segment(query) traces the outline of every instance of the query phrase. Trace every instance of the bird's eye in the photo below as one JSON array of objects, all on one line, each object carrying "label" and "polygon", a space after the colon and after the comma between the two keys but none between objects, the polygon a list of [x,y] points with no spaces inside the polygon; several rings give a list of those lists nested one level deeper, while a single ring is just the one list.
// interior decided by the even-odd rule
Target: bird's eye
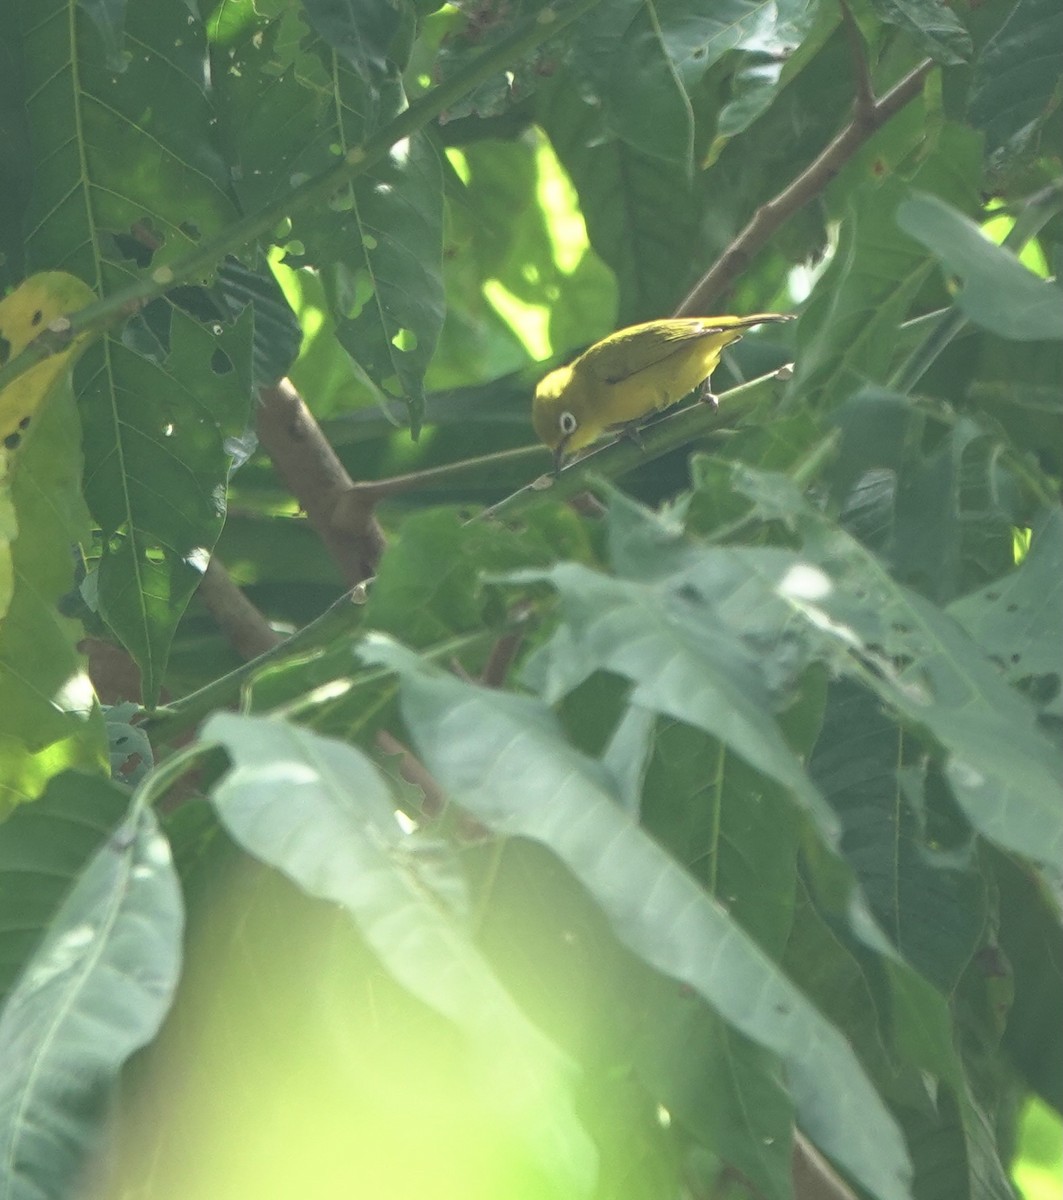
[{"label": "bird's eye", "polygon": [[567,411],[562,411],[559,416],[558,422],[561,433],[567,435],[574,433],[578,425],[575,415]]}]

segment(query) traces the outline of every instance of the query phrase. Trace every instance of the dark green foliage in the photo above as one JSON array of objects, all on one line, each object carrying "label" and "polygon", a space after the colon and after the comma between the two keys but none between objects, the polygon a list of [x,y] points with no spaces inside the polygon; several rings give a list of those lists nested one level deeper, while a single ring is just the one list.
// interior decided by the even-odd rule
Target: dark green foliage
[{"label": "dark green foliage", "polygon": [[[74,376],[83,465],[69,387],[58,387],[0,467],[0,1140],[0,1195],[10,1200],[367,1195],[435,1200],[810,1200],[800,1170],[814,1145],[859,1196],[885,1200],[1011,1200],[1025,1102],[1063,1106],[1059,881],[1063,850],[1063,520],[1059,512],[1063,340],[1059,18],[1042,0],[973,7],[922,0],[758,4],[745,0],[481,0],[445,7],[428,0],[18,0],[0,26],[0,282],[10,292],[32,271],[68,271],[107,302],[132,283],[146,290],[89,339]],[[668,315],[765,203],[787,217],[768,242],[756,242],[718,312],[793,310],[801,319],[749,332],[715,374],[720,409],[691,404],[549,479],[527,415],[538,376],[619,325]],[[360,489],[330,515],[320,498],[346,486],[331,462],[287,492],[283,440],[312,441],[298,421],[261,453],[254,431],[269,388],[288,374]],[[798,205],[787,187],[848,124],[862,87],[880,97],[931,58],[934,66],[906,106],[835,161]],[[136,661],[145,709],[115,704],[108,729],[90,688],[73,611]],[[215,545],[244,594],[288,642],[240,666],[231,610],[200,580]],[[361,588],[332,556],[369,496],[387,548]],[[93,650],[93,680],[107,706],[112,685]],[[3,390],[0,415],[21,411],[22,394]]]}]

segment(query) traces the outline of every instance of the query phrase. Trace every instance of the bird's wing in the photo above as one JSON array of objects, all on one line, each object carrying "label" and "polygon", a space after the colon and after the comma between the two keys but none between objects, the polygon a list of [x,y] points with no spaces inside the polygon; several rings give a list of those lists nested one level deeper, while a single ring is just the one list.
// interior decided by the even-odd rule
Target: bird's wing
[{"label": "bird's wing", "polygon": [[622,331],[594,347],[583,355],[579,366],[601,383],[616,384],[647,370],[684,351],[692,342],[715,336],[722,338],[721,347],[739,338],[743,329],[768,319],[780,319],[773,314],[760,314],[750,317],[692,318],[653,322]]}]

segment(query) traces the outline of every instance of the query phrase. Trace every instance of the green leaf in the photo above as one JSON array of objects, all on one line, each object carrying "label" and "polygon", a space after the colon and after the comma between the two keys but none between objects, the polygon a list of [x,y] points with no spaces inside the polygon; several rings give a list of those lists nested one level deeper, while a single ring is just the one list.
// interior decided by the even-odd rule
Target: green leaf
[{"label": "green leaf", "polygon": [[[150,263],[155,269],[194,249],[235,219],[228,172],[214,145],[205,42],[201,23],[185,6],[150,0],[133,5],[127,13],[126,37],[139,48],[119,75],[108,66],[103,46],[86,15],[57,0],[26,8],[23,52],[36,184],[27,218],[28,261],[63,266],[103,293],[126,284]],[[240,360],[249,354],[250,329],[220,343],[181,313],[173,314],[174,374],[141,356],[117,336],[108,336],[87,353],[78,380],[86,449],[86,497],[105,538],[100,590],[105,615],[143,669],[145,701],[156,700],[174,629],[220,528],[223,487],[230,464],[221,447],[225,434],[243,431],[251,382]],[[169,305],[161,301],[144,321],[158,321],[154,335],[169,342]]]},{"label": "green leaf", "polygon": [[837,921],[812,892],[814,870],[805,870],[798,879],[793,913],[786,950],[780,965],[830,1022],[844,1031],[870,1078],[890,1101],[914,1090],[918,1096],[919,1082],[913,1089],[912,1072],[906,1063],[899,1064],[889,1043],[888,1026],[882,1019],[881,1006],[888,993],[878,957],[868,955],[845,921]]},{"label": "green leaf", "polygon": [[502,620],[505,612],[484,583],[483,575],[549,561],[549,546],[532,531],[517,533],[483,521],[465,524],[454,509],[440,507],[410,516],[382,559],[376,581],[370,591],[366,612],[366,626],[406,636],[419,647],[426,647],[457,634],[468,632]]},{"label": "green leaf", "polygon": [[120,74],[115,74],[93,25],[81,7],[72,12],[69,0],[48,0],[23,7],[26,20],[22,48],[35,167],[35,184],[25,233],[31,265],[69,270],[101,292],[127,280],[133,258],[148,259],[155,268],[195,249],[201,239],[216,234],[237,215],[228,194],[229,176],[211,138],[211,108],[206,82],[206,48],[201,24],[186,6],[163,0],[142,0],[128,9],[126,37],[139,47]]},{"label": "green leaf", "polygon": [[22,222],[33,183],[32,165],[29,150],[29,133],[18,40],[19,31],[15,22],[5,22],[0,34],[0,171],[6,185],[0,190],[0,288],[5,292],[26,276],[24,261],[25,246],[22,234]]},{"label": "green leaf", "polygon": [[[820,278],[798,323],[798,350],[791,394],[805,404],[810,402],[832,407],[869,383],[885,382],[894,359],[898,329],[931,271],[931,259],[915,240],[896,231],[895,216],[910,190],[900,177],[892,175],[879,183],[866,182],[855,188],[851,207],[841,228],[839,245],[830,265]],[[966,129],[949,125],[932,154],[916,174],[915,181],[974,207],[976,198],[968,180],[981,154],[977,139]]]},{"label": "green leaf", "polygon": [[[448,148],[442,161],[445,188],[444,281],[446,296],[446,319],[432,364],[429,386],[437,388],[461,387],[476,379],[492,380],[527,366],[531,355],[515,330],[484,293],[485,280],[494,278],[523,303],[546,307],[549,294],[557,296],[559,287],[550,234],[537,194],[539,183],[535,148],[531,137],[516,142],[490,138],[459,148]],[[534,273],[523,269],[534,263]]]},{"label": "green leaf", "polygon": [[1058,910],[1055,903],[1025,866],[999,854],[994,861],[994,880],[1000,891],[1000,946],[1014,974],[1015,994],[1002,1041],[1012,1060],[1034,1089],[1058,1111],[1063,1103],[1063,1029],[1055,1018],[1063,1006],[1063,952],[1060,947]]},{"label": "green leaf", "polygon": [[905,191],[898,181],[892,179],[874,192],[866,190],[842,227],[838,249],[798,323],[798,352],[792,392],[832,407],[858,388],[873,380],[884,381],[892,358],[890,332],[897,329],[927,276],[929,265],[925,256],[912,253],[913,247],[870,242],[863,229],[884,229]]},{"label": "green leaf", "polygon": [[[631,704],[618,720],[610,738],[601,755],[601,761],[613,782],[622,807],[635,817],[640,813],[642,790],[651,755],[653,753],[656,716],[652,711]],[[609,678],[604,676],[592,676],[588,683],[594,680]]]},{"label": "green leaf", "polygon": [[[829,1017],[847,1030],[859,1055],[900,1120],[916,1171],[912,1195],[948,1200],[1013,1200],[995,1143],[995,1131],[975,1098],[975,1090],[956,1046],[956,1028],[948,1000],[892,952],[869,954],[880,934],[868,939],[837,896],[831,906],[820,895],[797,906],[793,937],[786,960],[787,969]],[[815,877],[824,874],[822,860],[809,873]],[[928,1078],[935,1081],[931,1093],[927,1087]]]},{"label": "green leaf", "polygon": [[980,942],[987,917],[986,888],[968,851],[942,849],[943,831],[931,827],[934,814],[925,810],[926,795],[912,793],[921,779],[919,761],[911,740],[882,710],[874,694],[847,681],[834,685],[822,730],[809,769],[844,824],[840,850],[857,875],[872,914],[906,961],[946,994],[952,993]]},{"label": "green leaf", "polygon": [[148,358],[115,341],[91,349],[83,359],[80,381],[87,461],[95,466],[86,479],[86,497],[101,528],[103,553],[99,567],[100,612],[138,662],[142,673],[143,700],[150,706],[158,697],[175,628],[199,581],[224,521],[226,484],[231,461],[225,439],[243,433],[249,416],[252,309],[246,309],[234,326],[205,328],[176,308],[171,311],[170,350],[164,362]]},{"label": "green leaf", "polygon": [[119,73],[125,70],[132,55],[124,51],[124,30],[126,11],[128,0],[77,0],[77,6],[91,18],[106,48],[107,62],[110,69]]},{"label": "green leaf", "polygon": [[[732,51],[742,52],[742,61],[754,64],[751,69],[760,73],[755,104],[745,106],[745,125],[768,106],[776,91],[783,65],[802,41],[823,6],[803,0],[786,0],[776,5],[757,0],[725,0],[708,8],[696,0],[670,0],[642,5],[629,0],[624,4],[603,5],[578,27],[581,37],[573,52],[573,69],[580,91],[601,109],[607,130],[642,154],[690,169],[693,148],[694,118],[688,96],[700,85],[711,68]],[[575,86],[570,77],[564,84],[570,91]]]},{"label": "green leaf", "polygon": [[732,50],[746,51],[752,55],[786,57],[802,39],[818,13],[819,5],[808,0],[783,0],[778,4],[767,3],[762,0],[730,0],[708,8],[695,0],[665,0],[659,6],[658,17],[663,45],[677,73],[688,88],[700,82],[710,68]]},{"label": "green leaf", "polygon": [[970,36],[958,17],[942,0],[871,0],[875,12],[882,20],[898,27],[912,35],[921,49],[936,61],[948,65],[953,65],[967,61],[972,54],[972,44]]},{"label": "green leaf", "polygon": [[313,28],[364,77],[368,78],[386,68],[392,46],[406,5],[388,0],[303,0],[302,6]]},{"label": "green leaf", "polygon": [[448,848],[440,842],[434,850],[399,825],[388,788],[372,764],[357,750],[278,721],[216,714],[205,725],[203,738],[222,742],[234,765],[213,791],[214,804],[228,831],[249,853],[281,871],[311,895],[344,906],[391,974],[409,991],[454,1022],[468,1035],[486,1086],[497,1090],[498,1110],[531,1146],[544,1172],[552,1176],[560,1195],[587,1195],[594,1177],[594,1153],[566,1100],[564,1057],[523,1015],[472,944],[463,912],[464,883]]},{"label": "green leaf", "polygon": [[567,746],[549,709],[530,698],[478,688],[426,670],[409,651],[376,636],[363,644],[363,657],[400,672],[404,718],[427,767],[461,806],[500,835],[526,837],[544,843],[563,861],[606,913],[619,939],[654,968],[696,989],[731,1025],[784,1059],[800,1122],[807,1133],[875,1196],[898,1199],[907,1195],[907,1156],[895,1126],[839,1031],[827,1023],[714,900],[630,818],[599,765]]},{"label": "green leaf", "polygon": [[861,390],[831,415],[844,435],[831,468],[836,501],[842,506],[842,524],[890,564],[895,578],[942,604],[1006,570],[1013,560],[1013,525],[1024,518],[1019,483],[1010,469],[999,432],[987,430],[968,417],[959,417],[941,437],[926,407],[897,393],[871,388]]},{"label": "green leaf", "polygon": [[272,386],[285,376],[299,354],[303,330],[267,265],[251,267],[230,256],[220,264],[218,271],[218,291],[232,318],[236,319],[245,307],[251,306],[254,324],[252,351],[253,383],[255,387]]},{"label": "green leaf", "polygon": [[895,542],[892,551],[896,577],[941,604],[1005,568],[1012,560],[1013,525],[1023,517],[1019,483],[1004,456],[1004,443],[998,433],[986,431],[970,419],[960,418],[931,454],[906,464],[897,482]]},{"label": "green leaf", "polygon": [[986,838],[1053,869],[1063,851],[1063,810],[1059,803],[1063,756],[1038,727],[1034,708],[1006,682],[958,623],[932,604],[895,582],[876,558],[809,507],[789,481],[740,469],[735,476],[736,487],[757,501],[762,515],[798,527],[811,574],[800,572],[780,581],[782,596],[824,636],[823,653],[840,652],[836,665],[860,678],[909,721],[929,732],[947,751],[946,772],[952,791],[971,824]]},{"label": "green leaf", "polygon": [[785,630],[780,627],[771,632],[749,625],[745,642],[741,631],[719,621],[718,609],[727,605],[733,610],[745,603],[744,589],[755,586],[755,572],[730,550],[708,551],[688,571],[651,584],[613,579],[576,564],[560,564],[543,573],[522,572],[519,578],[548,580],[560,592],[564,623],[529,665],[529,677],[550,702],[567,694],[594,670],[607,670],[633,681],[631,703],[687,722],[717,737],[760,772],[784,785],[815,817],[826,838],[831,836],[836,823],[773,719],[772,641],[785,656]]},{"label": "green leaf", "polygon": [[1057,343],[1048,341],[1036,343],[1010,341],[983,334],[976,366],[977,371],[967,390],[968,396],[982,414],[998,422],[1005,430],[1012,444],[1051,475],[1063,475],[1063,447],[1056,434],[1063,417],[1063,360]]},{"label": "green leaf", "polygon": [[976,63],[968,110],[969,121],[986,132],[987,149],[991,151],[1016,141],[1026,143],[1059,103],[1058,82],[1063,71],[1063,34],[1054,0],[1018,0],[1000,28],[983,49]]},{"label": "green leaf", "polygon": [[[328,247],[348,246],[347,260],[334,263],[323,249],[315,261],[327,268],[324,276],[340,343],[384,390],[405,399],[414,436],[418,433],[424,410],[423,379],[443,323],[441,174],[435,149],[423,134],[397,144],[371,174],[360,177],[350,196],[354,202],[348,217],[337,214],[333,220],[317,217],[314,231],[305,230],[312,255],[317,238]],[[363,298],[358,292],[368,282],[371,294]]]},{"label": "green leaf", "polygon": [[1063,291],[1052,283],[1041,279],[1025,268],[1011,252],[989,241],[973,222],[936,197],[917,193],[897,208],[897,225],[932,251],[949,271],[959,276],[962,286],[955,303],[972,321],[1002,336],[1024,341],[1063,338]]},{"label": "green leaf", "polygon": [[599,109],[581,97],[576,89],[558,85],[542,91],[538,99],[538,118],[577,190],[591,245],[616,275],[619,292],[619,323],[626,324],[661,316],[677,305],[691,268],[690,249],[697,236],[696,207],[689,173],[680,167],[652,157],[605,133]]},{"label": "green leaf", "polygon": [[792,1200],[791,1168],[794,1113],[777,1058],[736,1032],[695,997],[678,995],[673,990],[667,999],[659,1000],[654,1023],[635,1045],[637,1073],[676,1121],[731,1171],[739,1172],[767,1200]]},{"label": "green leaf", "polygon": [[[460,168],[448,176],[448,215],[444,270],[447,293],[447,321],[429,377],[434,387],[445,387],[477,378],[495,379],[504,372],[527,366],[530,357],[579,349],[614,330],[615,285],[608,269],[590,248],[580,253],[582,216],[567,178],[542,133],[530,131],[518,141],[487,139],[448,150],[448,157]],[[484,294],[486,280],[492,293],[500,285],[509,297],[542,312],[545,326],[535,340],[546,346],[521,347],[505,315]],[[497,395],[492,395],[492,409],[498,409]]]},{"label": "green leaf", "polygon": [[[641,817],[644,828],[718,900],[737,924],[774,958],[781,957],[793,922],[796,868],[801,822],[784,789],[769,783],[713,738],[690,726],[659,718],[641,792]],[[765,1196],[788,1197],[793,1115],[777,1057],[743,1037],[692,996],[661,987],[645,1031],[636,1046],[636,1068],[674,1119],[715,1155],[750,1179]]]},{"label": "green leaf", "polygon": [[6,1066],[0,1081],[0,1196],[8,1200],[69,1196],[73,1176],[98,1135],[105,1113],[106,1092],[127,1057],[154,1037],[169,1007],[179,971],[183,917],[180,893],[167,846],[149,810],[139,810],[75,872],[74,885],[48,925],[46,936],[24,969],[0,1013],[0,1053]]},{"label": "green leaf", "polygon": [[[398,142],[381,162],[312,211],[293,214],[290,231],[278,238],[286,246],[288,265],[312,267],[320,274],[340,344],[380,388],[405,401],[415,433],[424,413],[423,378],[443,322],[442,253],[442,180],[435,149],[423,133]],[[245,21],[235,34],[216,44],[220,134],[241,204],[251,210],[286,193],[293,184],[335,164],[340,156],[355,152],[374,131],[406,106],[402,85],[394,69],[371,85],[327,44],[315,39],[304,45],[304,29],[293,12],[271,21],[260,17],[248,0],[242,0]]]},{"label": "green leaf", "polygon": [[1005,678],[1012,683],[1042,680],[1052,688],[1044,711],[1063,716],[1063,647],[1058,636],[1060,615],[1063,611],[1063,515],[1058,508],[1044,512],[1034,527],[1030,548],[1021,562],[1012,572],[950,605],[948,611],[967,631],[980,648],[1001,666]]},{"label": "green leaf", "polygon": [[[595,6],[577,28],[580,36],[575,48],[573,66],[584,94],[590,93],[601,108],[607,130],[644,156],[679,166],[686,173],[692,166],[694,121],[690,101],[668,49],[661,21],[673,6],[660,4],[655,0],[615,0],[611,4]],[[573,87],[571,78],[565,86]]]},{"label": "green leaf", "polygon": [[781,955],[790,928],[801,821],[784,788],[771,785],[716,740],[690,726],[660,718],[642,791],[641,820],[646,829],[725,907],[730,915],[760,946],[774,956]]},{"label": "green leaf", "polygon": [[17,806],[0,827],[0,1006],[54,922],[59,908],[102,843],[115,830],[129,806],[128,793],[103,778],[69,770],[52,778],[43,794],[32,803]]},{"label": "green leaf", "polygon": [[745,65],[739,66],[734,76],[730,99],[720,112],[717,132],[720,137],[732,138],[743,132],[768,109],[779,92],[790,85],[812,62],[839,23],[839,13],[828,4],[802,4],[779,6],[780,21],[773,31],[772,49],[750,46]]},{"label": "green leaf", "polygon": [[[711,108],[704,114],[705,136],[715,136],[706,149],[707,167],[696,175],[696,210],[701,213],[699,260],[707,266],[719,257],[748,222],[756,208],[774,198],[783,182],[797,176],[838,132],[839,124],[852,102],[851,49],[839,29],[838,9],[820,4],[820,14],[828,29],[817,29],[813,45],[796,50],[792,72],[785,56],[785,95],[766,109],[738,136],[730,136],[730,119],[742,120],[743,74],[737,75],[730,93],[740,107],[736,114],[726,103],[717,115]],[[778,293],[778,284],[789,269],[800,262],[819,261],[829,241],[826,223],[847,201],[835,199],[838,180],[826,195],[830,208],[812,204],[793,214],[743,272],[726,311],[760,311],[790,304],[789,292]],[[769,63],[766,90],[775,95],[772,76],[779,63]],[[752,71],[758,58],[751,54],[736,64],[748,63]],[[717,69],[727,71],[726,59]]]}]

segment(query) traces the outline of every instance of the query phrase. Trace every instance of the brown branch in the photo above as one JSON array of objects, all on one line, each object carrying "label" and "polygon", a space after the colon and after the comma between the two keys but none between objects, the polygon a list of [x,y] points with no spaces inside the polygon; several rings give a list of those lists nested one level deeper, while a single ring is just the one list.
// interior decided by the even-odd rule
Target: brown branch
[{"label": "brown branch", "polygon": [[382,729],[377,732],[375,740],[379,749],[391,758],[397,756],[399,760],[398,769],[400,775],[405,781],[421,789],[423,797],[422,802],[422,810],[425,816],[435,818],[442,812],[446,805],[446,794],[440,785],[415,755],[401,742],[386,730]]},{"label": "brown branch", "polygon": [[385,544],[384,536],[374,513],[375,497],[361,505],[347,505],[349,519],[341,529],[332,520],[338,503],[355,486],[315,419],[291,384],[284,380],[275,386],[261,389],[257,425],[258,434],[278,473],[298,502],[349,586],[354,586],[373,575]]},{"label": "brown branch", "polygon": [[89,676],[97,697],[102,704],[113,705],[124,701],[141,702],[141,672],[131,656],[124,648],[96,637],[86,636],[79,641],[77,648],[86,657]]},{"label": "brown branch", "polygon": [[687,296],[677,310],[676,316],[693,315],[709,312],[727,295],[755,257],[779,228],[807,203],[821,193],[838,172],[870,136],[919,94],[926,77],[935,64],[927,59],[880,99],[873,102],[870,112],[857,114],[809,166],[775,197],[758,208],[749,222]]},{"label": "brown branch", "polygon": [[212,556],[202,577],[197,594],[228,641],[242,658],[249,660],[272,649],[284,640],[271,626],[235,583],[217,557]]},{"label": "brown branch", "polygon": [[372,481],[351,482],[349,489],[337,500],[332,517],[333,528],[340,531],[359,528],[365,512],[383,500],[410,492],[447,484],[459,484],[470,479],[477,481],[481,478],[485,467],[509,470],[513,466],[522,467],[526,462],[547,461],[548,452],[544,446],[527,446],[496,452],[443,465]]},{"label": "brown branch", "polygon": [[799,1131],[795,1131],[791,1163],[791,1175],[795,1200],[856,1200],[855,1194],[809,1140]]},{"label": "brown branch", "polygon": [[501,635],[491,649],[480,676],[480,684],[490,688],[498,688],[503,686],[524,639],[524,631],[514,631]]},{"label": "brown branch", "polygon": [[[242,658],[250,660],[272,649],[285,639],[273,630],[264,617],[233,581],[217,557],[211,556],[196,593],[226,639]],[[78,649],[87,656],[89,673],[97,697],[103,704],[114,704],[124,700],[141,700],[140,671],[132,656],[121,646],[87,635],[78,643]],[[164,690],[163,703],[169,698]]]}]

